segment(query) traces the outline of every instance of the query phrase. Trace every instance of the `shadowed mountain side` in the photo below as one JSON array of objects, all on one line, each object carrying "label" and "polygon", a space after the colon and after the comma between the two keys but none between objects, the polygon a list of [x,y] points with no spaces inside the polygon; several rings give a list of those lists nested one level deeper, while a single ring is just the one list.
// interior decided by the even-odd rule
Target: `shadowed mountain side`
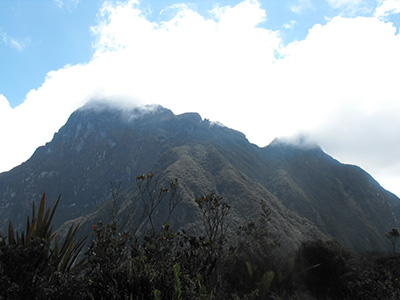
[{"label": "shadowed mountain side", "polygon": [[165,151],[173,147],[193,142],[211,139],[217,139],[224,143],[233,138],[245,139],[243,134],[222,126],[213,125],[208,121],[203,121],[198,114],[191,113],[175,116],[170,110],[157,106],[125,111],[101,105],[85,107],[74,112],[64,126],[54,136],[53,140],[42,147],[39,147],[28,161],[8,172],[0,173],[0,230],[6,231],[9,219],[13,220],[16,228],[20,230],[25,227],[26,216],[30,214],[32,202],[46,192],[49,201],[58,197],[62,192],[62,200],[60,204],[62,212],[54,221],[56,227],[67,220],[88,214],[111,195],[111,182],[117,185],[121,184],[121,189],[125,189],[135,183],[136,176],[152,170],[155,162]]},{"label": "shadowed mountain side", "polygon": [[[229,160],[226,156],[227,151],[221,151],[212,141],[200,144],[180,146],[172,148],[159,158],[154,167],[155,172],[162,175],[159,182],[166,182],[174,177],[178,178],[180,183],[179,188],[180,192],[178,196],[182,199],[182,203],[177,207],[170,220],[171,226],[175,229],[185,228],[190,233],[201,233],[202,223],[194,198],[213,192],[221,196],[231,207],[228,220],[228,231],[233,234],[239,226],[251,221],[258,220],[261,209],[260,205],[261,201],[266,201],[268,207],[271,211],[271,222],[270,233],[278,239],[283,249],[287,251],[295,249],[304,239],[327,238],[307,219],[301,217],[285,208],[274,195],[258,183],[252,180],[233,164]],[[137,212],[132,214],[133,219],[131,227],[136,228],[140,227],[134,222],[140,218],[142,207],[136,188],[131,188],[120,195],[121,208],[119,219],[122,223],[127,211]],[[110,212],[113,200],[109,199],[105,205],[109,208],[100,208],[86,219],[79,218],[73,222],[81,222],[84,228],[90,229],[96,219],[109,220],[111,216],[104,213]],[[158,220],[163,220],[167,218],[166,210],[161,207],[154,213]],[[157,226],[161,227],[160,221]]]},{"label": "shadowed mountain side", "polygon": [[[347,246],[357,250],[378,250],[387,249],[387,241],[383,233],[399,225],[397,218],[400,212],[399,199],[379,186],[374,179],[358,167],[343,165],[322,151],[318,146],[306,144],[304,140],[296,144],[276,140],[264,149],[251,144],[242,133],[201,118],[197,113],[174,115],[170,110],[157,106],[123,110],[99,104],[93,104],[75,111],[64,126],[54,136],[53,140],[37,150],[28,161],[8,172],[0,173],[0,230],[5,232],[10,219],[19,231],[25,228],[26,218],[31,212],[32,200],[38,201],[45,191],[50,204],[62,193],[60,205],[54,221],[56,227],[72,220],[83,222],[81,229],[83,233],[89,233],[93,225],[100,219],[106,222],[112,215],[111,183],[116,187],[120,186],[118,199],[121,219],[129,212],[135,221],[141,220],[142,208],[136,185],[136,176],[151,171],[159,177],[163,184],[176,177],[180,182],[179,191],[182,202],[170,220],[175,229],[183,227],[195,232],[202,226],[194,199],[213,192],[223,197],[231,206],[230,230],[235,230],[240,225],[257,219],[260,212],[260,201],[264,199],[271,210],[271,230],[280,240],[282,244],[290,248],[299,244],[300,240],[327,236],[336,238]],[[155,214],[157,226],[165,219],[166,209],[161,206]]]},{"label": "shadowed mountain side", "polygon": [[386,191],[368,174],[360,168],[352,165],[344,165],[326,154],[318,147],[308,148],[296,147],[284,143],[274,142],[268,147],[264,149],[264,156],[274,171],[271,176],[266,176],[265,186],[289,209],[296,212],[301,216],[312,220],[321,231],[330,236],[338,237],[341,242],[356,250],[374,249],[387,250],[387,240],[384,234],[394,226],[398,226],[398,217],[400,213],[400,203],[398,198]]},{"label": "shadowed mountain side", "polygon": [[[156,166],[164,164],[167,173],[177,175],[181,182],[182,189],[187,191],[188,199],[205,194],[211,191],[223,196],[225,201],[231,206],[229,218],[230,228],[236,231],[238,226],[248,222],[258,220],[261,210],[260,203],[264,200],[271,211],[271,233],[279,239],[284,248],[294,249],[303,240],[309,238],[323,238],[324,236],[309,220],[302,218],[286,209],[266,188],[250,178],[242,168],[236,164],[236,160],[232,160],[234,149],[230,148],[230,151],[225,151],[212,142],[205,144],[179,147],[167,152],[159,161]],[[171,156],[171,159],[164,160],[166,156]]]}]

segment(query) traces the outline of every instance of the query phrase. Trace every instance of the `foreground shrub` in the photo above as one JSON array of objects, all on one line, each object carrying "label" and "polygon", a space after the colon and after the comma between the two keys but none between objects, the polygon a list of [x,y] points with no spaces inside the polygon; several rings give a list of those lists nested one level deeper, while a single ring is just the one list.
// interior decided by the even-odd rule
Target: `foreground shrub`
[{"label": "foreground shrub", "polygon": [[59,245],[57,237],[53,230],[52,222],[60,197],[57,200],[53,209],[45,211],[45,195],[44,193],[36,216],[35,211],[35,203],[33,203],[32,216],[32,220],[27,218],[26,232],[15,233],[12,224],[10,220],[7,238],[0,237],[0,299],[37,299],[42,295],[47,293],[43,290],[46,283],[54,279],[54,274],[61,278],[61,277],[76,273],[83,268],[84,260],[77,262],[77,258],[84,244],[84,239],[75,244],[74,237],[79,226],[71,226],[62,244]]},{"label": "foreground shrub", "polygon": [[301,273],[301,281],[310,292],[318,299],[322,299],[329,296],[332,299],[345,299],[351,293],[350,282],[355,278],[355,270],[352,261],[352,254],[341,246],[336,240],[326,241],[316,240],[303,242],[297,252],[296,261],[298,272]]},{"label": "foreground shrub", "polygon": [[129,259],[127,247],[129,240],[129,235],[119,233],[117,224],[113,223],[105,225],[100,221],[97,225],[93,226],[93,233],[94,237],[86,252],[87,260],[87,264],[85,268],[85,275],[88,286],[87,293],[91,299],[122,299],[129,298],[128,283],[127,279],[128,277]]},{"label": "foreground shrub", "polygon": [[[211,194],[196,199],[203,220],[204,236],[189,235],[183,230],[175,232],[168,222],[158,228],[158,222],[151,222],[153,214],[164,199],[169,199],[170,214],[177,202],[168,196],[171,190],[152,185],[154,178],[152,174],[138,177],[142,186],[142,198],[150,229],[145,235],[140,237],[135,233],[121,232],[115,215],[107,225],[100,222],[93,227],[93,239],[85,252],[83,261],[78,259],[84,241],[73,242],[79,226],[71,226],[63,242],[59,244],[51,225],[59,199],[52,210],[45,211],[45,196],[41,201],[37,215],[33,204],[32,221],[28,218],[26,232],[14,232],[11,221],[7,239],[0,234],[0,299],[91,299],[220,300],[277,300],[315,300],[334,299],[349,300],[400,299],[400,256],[395,254],[355,254],[345,249],[336,241],[309,241],[303,242],[292,259],[279,255],[279,244],[269,231],[270,213],[265,203],[261,203],[260,219],[239,227],[236,235],[226,236],[229,207],[221,197]],[[157,191],[152,193],[143,191]]]}]

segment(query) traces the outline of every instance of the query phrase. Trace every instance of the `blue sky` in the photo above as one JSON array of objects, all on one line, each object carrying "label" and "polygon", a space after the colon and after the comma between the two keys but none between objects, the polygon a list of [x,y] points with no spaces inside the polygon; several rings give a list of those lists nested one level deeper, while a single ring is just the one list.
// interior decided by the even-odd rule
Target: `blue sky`
[{"label": "blue sky", "polygon": [[400,73],[400,0],[204,0],[200,1],[148,0],[113,1],[85,0],[0,0],[0,139],[5,141],[0,150],[0,172],[8,170],[29,158],[37,147],[48,142],[73,111],[93,99],[101,99],[120,105],[131,106],[158,103],[178,113],[195,111],[208,118],[245,133],[251,142],[263,147],[275,138],[305,133],[329,153],[343,162],[360,165],[374,176],[386,188],[400,195],[400,93],[399,89]]},{"label": "blue sky", "polygon": [[[28,91],[39,87],[43,82],[48,72],[62,68],[67,64],[75,64],[88,62],[95,51],[92,46],[95,37],[91,31],[91,27],[97,24],[99,10],[102,6],[102,1],[94,0],[81,1],[77,0],[42,0],[38,1],[20,0],[12,1],[2,0],[0,4],[0,66],[0,91],[8,100],[12,108],[23,102]],[[358,1],[348,1],[348,5],[333,5],[328,1],[296,1],[260,0],[261,8],[266,10],[268,20],[258,25],[273,30],[279,30],[284,43],[305,39],[309,29],[316,24],[326,24],[329,19],[338,15],[351,16],[371,16],[379,4],[376,0],[362,1],[363,5],[358,5]],[[141,5],[151,21],[163,21],[174,15],[174,9],[170,8],[177,3],[185,3],[203,15],[209,18],[209,11],[216,6],[236,5],[242,1],[222,0],[183,1],[167,0],[149,1],[141,1]],[[398,15],[389,19],[398,26],[400,22]],[[356,3],[353,8],[350,3]]]},{"label": "blue sky", "polygon": [[92,44],[93,37],[89,28],[96,23],[96,15],[102,4],[100,1],[83,1],[77,4],[61,5],[54,1],[12,1],[2,0],[0,4],[0,70],[0,90],[8,99],[13,108],[24,101],[25,96],[30,89],[35,89],[41,85],[49,71],[59,69],[68,64],[75,64],[88,61],[93,53]]}]

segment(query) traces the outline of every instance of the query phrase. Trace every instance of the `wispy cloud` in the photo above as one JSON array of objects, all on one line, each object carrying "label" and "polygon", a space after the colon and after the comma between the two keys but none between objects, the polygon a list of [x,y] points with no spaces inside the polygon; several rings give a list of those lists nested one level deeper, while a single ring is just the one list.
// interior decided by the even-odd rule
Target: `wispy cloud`
[{"label": "wispy cloud", "polygon": [[53,0],[57,6],[61,9],[66,9],[70,12],[71,12],[76,8],[80,1],[81,0]]},{"label": "wispy cloud", "polygon": [[377,3],[373,0],[326,0],[326,1],[332,8],[340,10],[342,15],[350,16],[354,16],[361,13],[361,14],[366,15],[370,15],[374,12],[376,4]]},{"label": "wispy cloud", "polygon": [[296,20],[291,20],[290,22],[286,23],[282,26],[282,28],[287,29],[293,29],[296,24]]},{"label": "wispy cloud", "polygon": [[307,10],[313,9],[314,7],[312,3],[312,0],[296,0],[299,2],[296,4],[291,6],[291,11],[297,14],[300,14]]},{"label": "wispy cloud", "polygon": [[362,2],[362,0],[326,0],[330,6],[331,6],[334,8],[351,7],[358,7]]},{"label": "wispy cloud", "polygon": [[22,51],[29,46],[31,42],[30,38],[27,38],[19,39],[11,37],[5,32],[0,28],[0,40],[5,46],[13,48],[18,51]]},{"label": "wispy cloud", "polygon": [[400,0],[385,0],[383,1],[379,1],[381,2],[379,6],[377,7],[375,12],[375,16],[380,18],[390,16],[388,15],[395,14],[400,14]]}]

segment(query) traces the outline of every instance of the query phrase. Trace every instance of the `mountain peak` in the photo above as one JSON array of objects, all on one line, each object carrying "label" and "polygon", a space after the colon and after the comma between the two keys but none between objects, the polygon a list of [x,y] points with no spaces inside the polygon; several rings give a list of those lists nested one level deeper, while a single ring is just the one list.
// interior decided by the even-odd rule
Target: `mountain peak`
[{"label": "mountain peak", "polygon": [[296,149],[307,150],[312,150],[321,149],[321,147],[308,136],[303,134],[299,134],[294,136],[288,137],[275,138],[270,144],[269,146],[272,147],[280,147]]},{"label": "mountain peak", "polygon": [[125,119],[130,121],[134,119],[139,118],[147,114],[158,114],[156,115],[164,114],[172,116],[173,114],[171,110],[165,108],[160,105],[155,104],[142,106],[120,106],[116,104],[102,101],[91,101],[86,104],[74,112],[71,116],[78,115],[81,117],[84,116],[103,114],[113,115],[116,117]]}]

